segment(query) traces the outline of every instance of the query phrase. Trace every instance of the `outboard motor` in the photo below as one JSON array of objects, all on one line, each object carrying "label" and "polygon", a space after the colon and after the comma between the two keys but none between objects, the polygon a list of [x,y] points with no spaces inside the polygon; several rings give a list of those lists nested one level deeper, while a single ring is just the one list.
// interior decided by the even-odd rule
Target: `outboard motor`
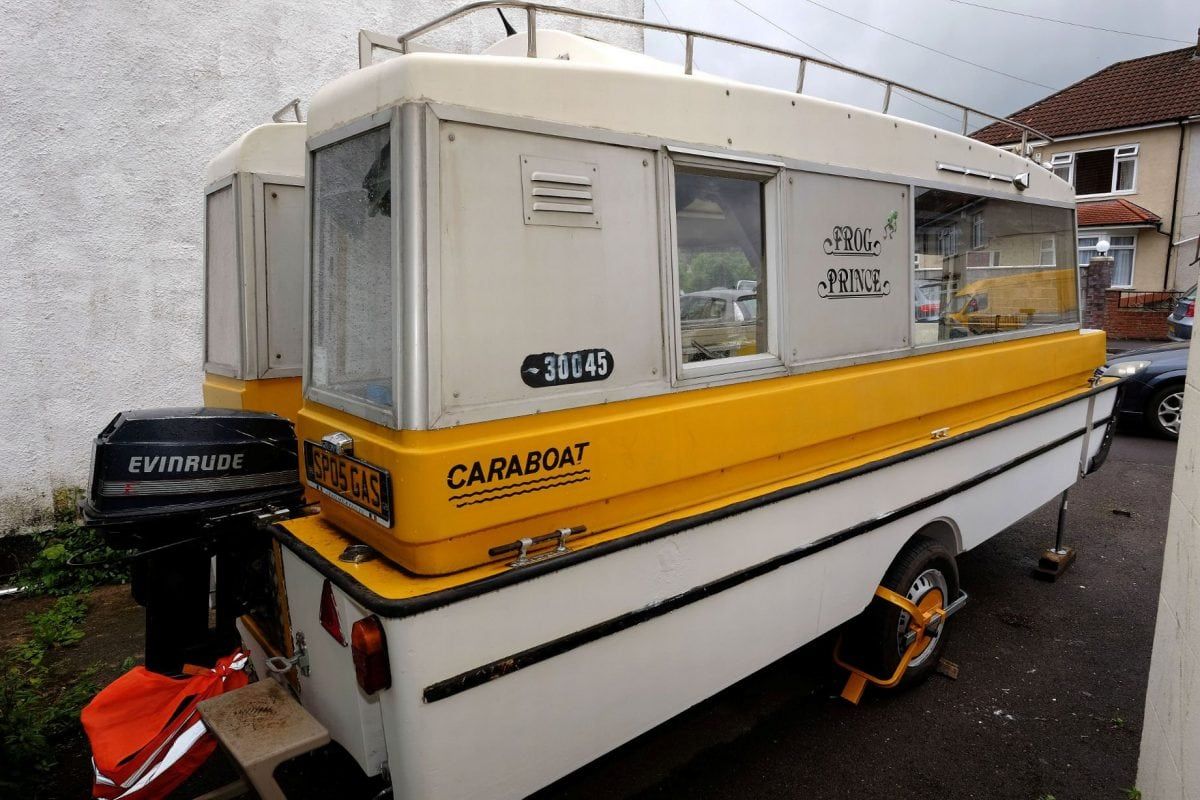
[{"label": "outboard motor", "polygon": [[[88,496],[80,505],[86,525],[99,529],[112,547],[135,548],[132,595],[146,610],[146,667],[153,671],[175,675],[187,663],[209,666],[239,643],[235,622],[248,605],[248,566],[270,548],[270,536],[259,528],[262,518],[279,518],[303,506],[303,490],[299,479],[296,436],[291,422],[274,414],[210,408],[184,408],[130,411],[119,414],[95,439]],[[210,575],[214,556],[217,576],[214,625],[210,620]]]}]

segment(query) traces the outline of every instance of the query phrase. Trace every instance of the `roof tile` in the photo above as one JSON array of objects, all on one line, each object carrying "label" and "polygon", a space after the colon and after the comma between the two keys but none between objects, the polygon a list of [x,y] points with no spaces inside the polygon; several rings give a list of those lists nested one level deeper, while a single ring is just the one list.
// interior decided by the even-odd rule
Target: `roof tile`
[{"label": "roof tile", "polygon": [[1118,225],[1135,225],[1156,224],[1161,222],[1161,218],[1150,211],[1123,198],[1084,202],[1077,203],[1077,219],[1079,228]]},{"label": "roof tile", "polygon": [[[1021,122],[1053,137],[1132,127],[1200,115],[1200,47],[1189,47],[1116,63],[1011,115],[1011,119]],[[977,131],[972,136],[994,146],[1019,141],[1021,131],[998,121]]]}]

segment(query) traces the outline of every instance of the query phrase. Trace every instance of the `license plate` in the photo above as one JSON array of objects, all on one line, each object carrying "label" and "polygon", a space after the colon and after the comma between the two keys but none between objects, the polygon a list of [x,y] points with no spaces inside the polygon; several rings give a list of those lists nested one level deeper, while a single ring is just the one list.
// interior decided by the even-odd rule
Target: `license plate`
[{"label": "license plate", "polygon": [[349,456],[337,454],[312,441],[305,441],[305,464],[307,481],[309,485],[341,504],[383,526],[390,527],[392,522],[390,476],[386,471]]}]

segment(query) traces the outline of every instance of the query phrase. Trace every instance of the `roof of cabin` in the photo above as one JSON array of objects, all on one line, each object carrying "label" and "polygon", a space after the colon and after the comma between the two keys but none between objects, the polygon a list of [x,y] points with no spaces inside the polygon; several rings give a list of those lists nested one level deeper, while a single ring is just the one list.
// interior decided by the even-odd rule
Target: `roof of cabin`
[{"label": "roof of cabin", "polygon": [[269,123],[253,128],[242,135],[213,158],[206,167],[205,181],[207,185],[239,172],[248,172],[269,175],[304,178],[305,172],[305,147],[307,127],[304,123]]},{"label": "roof of cabin", "polygon": [[[343,76],[319,89],[309,105],[309,137],[317,137],[401,103],[416,101],[520,118],[649,137],[663,142],[840,167],[961,187],[966,192],[985,189],[1053,201],[1074,202],[1070,186],[1029,160],[948,131],[909,120],[801,94],[700,73],[685,75],[682,67],[560,30],[538,29],[536,58],[527,58],[524,33],[508,37],[478,56],[418,52],[391,58]],[[1030,175],[1031,187],[1021,194],[1009,184],[936,169],[939,161],[985,173]]]},{"label": "roof of cabin", "polygon": [[[1139,126],[1200,115],[1200,46],[1189,47],[1115,63],[1013,114],[1011,118],[1035,128],[1053,137],[1072,135]],[[976,139],[995,145],[1007,144],[1019,141],[1021,132],[998,121],[971,134]]]}]

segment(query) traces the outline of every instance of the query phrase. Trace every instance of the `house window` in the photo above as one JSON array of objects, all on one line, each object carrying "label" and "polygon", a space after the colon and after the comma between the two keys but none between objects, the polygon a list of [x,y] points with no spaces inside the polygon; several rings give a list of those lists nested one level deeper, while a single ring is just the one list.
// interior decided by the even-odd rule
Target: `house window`
[{"label": "house window", "polygon": [[1053,156],[1050,164],[1050,168],[1053,174],[1069,183],[1073,183],[1073,169],[1074,153],[1060,153]]},{"label": "house window", "polygon": [[959,231],[957,226],[953,225],[938,229],[937,234],[937,253],[944,258],[951,258],[959,252]]},{"label": "house window", "polygon": [[1134,192],[1136,183],[1136,167],[1139,145],[1135,144],[1080,152],[1057,153],[1052,156],[1048,167],[1053,174],[1075,186],[1077,195],[1095,195],[1126,192]]},{"label": "house window", "polygon": [[1056,239],[1051,237],[1041,239],[1039,266],[1056,266]]},{"label": "house window", "polygon": [[1101,238],[1108,239],[1110,248],[1108,255],[1114,259],[1112,281],[1112,286],[1125,287],[1131,286],[1134,267],[1136,247],[1134,235],[1110,235],[1104,232],[1091,232],[1078,238],[1078,257],[1080,266],[1085,266],[1097,252],[1096,247]]},{"label": "house window", "polygon": [[1081,196],[1134,191],[1135,184],[1138,144],[1076,153],[1074,167],[1074,183],[1077,195]]},{"label": "house window", "polygon": [[982,248],[985,244],[984,223],[984,217],[983,213],[977,213],[972,216],[971,237],[971,248],[974,249]]}]

